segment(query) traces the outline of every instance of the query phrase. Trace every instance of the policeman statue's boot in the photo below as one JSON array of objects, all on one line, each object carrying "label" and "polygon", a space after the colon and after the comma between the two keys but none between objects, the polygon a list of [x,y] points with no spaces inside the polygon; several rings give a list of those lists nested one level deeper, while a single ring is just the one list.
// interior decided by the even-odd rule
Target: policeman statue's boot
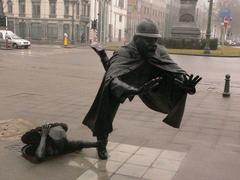
[{"label": "policeman statue's boot", "polygon": [[108,69],[108,65],[109,61],[108,61],[109,59],[106,52],[104,47],[99,43],[94,43],[89,46],[97,53],[100,58],[104,68],[106,70]]},{"label": "policeman statue's boot", "polygon": [[107,148],[108,139],[108,135],[104,136],[97,136],[97,140],[98,144],[97,150],[99,159],[105,160],[108,159],[108,154],[107,150],[106,146]]},{"label": "policeman statue's boot", "polygon": [[94,43],[89,46],[98,54],[100,58],[105,58],[107,55],[104,47],[99,43]]}]

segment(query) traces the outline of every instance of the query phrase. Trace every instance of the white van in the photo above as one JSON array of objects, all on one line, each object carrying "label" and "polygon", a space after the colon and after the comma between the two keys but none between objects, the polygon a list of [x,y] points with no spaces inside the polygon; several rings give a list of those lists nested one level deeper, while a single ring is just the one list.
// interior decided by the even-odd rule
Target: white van
[{"label": "white van", "polygon": [[30,41],[23,39],[15,34],[11,31],[7,30],[0,30],[0,38],[4,39],[5,41],[7,37],[11,42],[13,47],[16,48],[22,48],[22,47],[27,49],[28,48],[29,48],[31,44]]}]

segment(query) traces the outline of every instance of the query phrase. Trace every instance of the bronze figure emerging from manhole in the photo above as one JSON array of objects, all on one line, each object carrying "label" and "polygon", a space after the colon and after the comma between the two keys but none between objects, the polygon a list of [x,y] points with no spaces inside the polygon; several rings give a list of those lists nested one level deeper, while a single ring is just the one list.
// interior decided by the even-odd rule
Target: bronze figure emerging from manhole
[{"label": "bronze figure emerging from manhole", "polygon": [[22,155],[28,160],[34,163],[38,163],[45,160],[64,154],[69,153],[76,151],[82,150],[84,148],[88,148],[97,147],[99,143],[95,142],[73,141],[67,139],[67,137],[66,133],[68,129],[67,125],[63,123],[54,123],[50,124],[44,124],[43,126],[32,129],[24,134],[21,138],[22,142],[26,144],[22,149]]}]

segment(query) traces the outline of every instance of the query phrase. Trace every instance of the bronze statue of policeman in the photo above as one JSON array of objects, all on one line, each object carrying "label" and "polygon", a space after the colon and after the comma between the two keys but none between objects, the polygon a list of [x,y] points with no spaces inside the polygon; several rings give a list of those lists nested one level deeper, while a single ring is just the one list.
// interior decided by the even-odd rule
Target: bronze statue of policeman
[{"label": "bronze statue of policeman", "polygon": [[131,42],[113,53],[113,55],[109,60],[104,50],[100,47],[93,47],[100,57],[106,71],[96,97],[89,111],[84,118],[83,123],[90,128],[93,133],[93,136],[96,136],[99,144],[97,148],[99,159],[108,159],[107,146],[109,133],[111,133],[113,129],[112,124],[119,105],[127,99],[131,101],[137,94],[145,105],[155,111],[167,114],[167,116],[162,121],[175,128],[179,128],[181,123],[182,118],[184,111],[187,94],[194,94],[196,91],[195,87],[202,77],[189,75],[172,60],[164,47],[158,44],[158,40],[161,36],[155,23],[152,20],[146,19],[144,21],[140,22],[136,29],[136,32]]}]

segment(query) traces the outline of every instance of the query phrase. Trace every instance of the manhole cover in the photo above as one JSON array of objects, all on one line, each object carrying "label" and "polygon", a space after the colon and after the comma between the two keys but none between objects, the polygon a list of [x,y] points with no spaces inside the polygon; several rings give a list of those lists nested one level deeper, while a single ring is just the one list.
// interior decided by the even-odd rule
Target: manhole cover
[{"label": "manhole cover", "polygon": [[17,138],[28,130],[32,128],[34,126],[29,122],[28,121],[21,119],[10,119],[6,120],[0,120],[0,140],[3,139],[15,139]]}]

